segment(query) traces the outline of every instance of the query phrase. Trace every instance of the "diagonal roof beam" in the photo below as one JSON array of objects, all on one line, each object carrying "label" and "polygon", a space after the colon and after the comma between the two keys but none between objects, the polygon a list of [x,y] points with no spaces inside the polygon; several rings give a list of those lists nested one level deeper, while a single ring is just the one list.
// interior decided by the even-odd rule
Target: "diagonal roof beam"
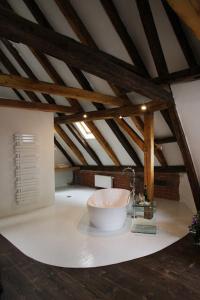
[{"label": "diagonal roof beam", "polygon": [[[37,79],[37,78],[21,56],[20,55],[17,50],[13,47],[11,43],[7,41],[6,43],[4,40],[4,46],[8,49],[15,59],[19,64],[24,71],[29,77],[33,79]],[[76,127],[74,126],[71,127],[73,128],[69,128],[67,125],[67,127],[74,136],[78,141],[85,149],[96,163],[98,164],[96,165],[102,165],[101,161],[100,160],[94,151],[89,145],[86,140],[81,137],[76,130]],[[13,68],[11,70],[13,71],[17,74],[19,74],[15,68],[14,69],[11,63],[8,65]],[[77,106],[72,106],[67,108],[73,110],[77,110]],[[48,103],[51,103],[47,97],[46,99],[46,94],[43,94]],[[52,99],[54,105],[55,103],[55,102],[53,98]]]},{"label": "diagonal roof beam", "polygon": [[[12,63],[9,60],[2,51],[0,48],[0,59],[3,64],[8,71],[14,73],[14,74],[19,75],[19,73]],[[77,147],[76,146],[63,130],[62,133],[62,138],[64,137],[73,147],[74,150],[75,148],[75,154],[81,163],[87,165],[87,163],[84,157]],[[37,96],[37,95],[32,92],[30,92],[24,91],[31,100],[32,101],[38,103],[40,103],[40,99]],[[13,89],[15,93],[20,95],[18,91],[15,89]],[[20,98],[20,99],[24,101],[24,99],[21,95]],[[55,102],[52,97],[53,103],[55,103]],[[48,101],[48,97],[46,100]]]},{"label": "diagonal roof beam", "polygon": [[[127,30],[122,21],[114,4],[112,0],[106,1],[108,0],[100,0],[102,5],[114,27],[116,31],[120,37],[126,49],[134,64],[140,68],[144,74],[144,76],[150,77],[149,76],[148,71],[142,60],[138,51],[134,43]],[[68,11],[68,15],[71,15],[74,20],[75,15],[74,11],[68,1],[65,1],[65,6]],[[69,22],[73,29],[73,27],[74,21],[70,22],[69,17],[68,19]],[[60,4],[60,0],[56,1],[58,5]]]},{"label": "diagonal roof beam", "polygon": [[64,148],[63,150],[63,148],[56,138],[55,136],[54,139],[54,143],[56,146],[62,153],[65,157],[70,163],[72,166],[75,166],[75,164],[73,160],[72,159],[65,150]]},{"label": "diagonal roof beam", "polygon": [[189,66],[190,67],[192,68],[198,65],[192,49],[188,41],[184,31],[181,24],[180,20],[176,14],[173,10],[169,5],[166,0],[161,0],[164,7],[166,13],[172,26],[172,27],[183,52]]},{"label": "diagonal roof beam", "polygon": [[[200,194],[199,189],[200,189],[196,173],[193,164],[191,155],[185,139],[184,133],[181,126],[179,118],[177,113],[172,114],[174,113],[172,112],[176,112],[176,108],[172,106],[170,111],[166,110],[161,112],[163,113],[162,114],[167,123],[169,127],[175,135],[178,141],[179,146],[182,152],[183,157],[186,165],[187,165],[187,171],[190,183],[194,198],[197,208],[199,208],[200,206]],[[154,30],[154,37],[158,36],[156,30],[152,15],[150,10],[150,18],[152,22],[153,20]],[[166,64],[164,58],[164,54],[162,58],[161,56],[161,60],[163,60],[163,65],[165,69],[165,72],[167,76],[168,74],[167,69],[164,65]],[[62,0],[56,0],[58,3],[58,1],[64,3]],[[176,123],[180,125],[176,127]],[[147,6],[149,6],[149,3],[147,3]],[[160,44],[160,49],[162,50],[161,46]],[[138,4],[139,2],[141,0],[138,0]],[[79,27],[80,31],[81,33],[81,27],[80,29]],[[77,23],[77,18],[76,21]]]},{"label": "diagonal roof beam", "polygon": [[[64,0],[56,0],[56,2],[60,9],[63,14],[72,27],[74,31],[79,38],[81,42],[85,43],[89,46],[98,49],[96,44],[79,17],[73,7],[68,0],[62,1]],[[144,131],[144,126],[143,122],[139,116],[131,116],[131,118],[136,127],[143,135]],[[156,151],[155,152],[157,158],[161,165],[167,165],[166,159],[165,158],[161,150],[158,151],[157,147],[155,147]],[[119,96],[122,92],[122,89],[112,85],[110,85],[115,94]],[[124,96],[129,104],[132,104],[128,97],[126,95]],[[88,88],[86,83],[86,87],[85,86],[85,81],[81,80],[83,87]],[[119,125],[119,122],[116,118],[115,122]],[[97,109],[103,109],[101,106],[101,108],[96,105]],[[123,28],[125,28],[121,20],[120,20],[123,26]],[[132,137],[129,131],[127,133]],[[25,0],[23,1],[30,2],[29,0]],[[120,24],[115,24],[116,27]],[[165,114],[164,110],[162,114]],[[113,122],[111,119],[109,122]]]},{"label": "diagonal roof beam", "polygon": [[114,57],[102,51],[90,48],[77,42],[70,38],[58,33],[54,32],[27,20],[1,7],[0,10],[0,32],[1,36],[18,43],[21,42],[27,45],[66,62],[66,63],[107,80],[130,91],[134,90],[138,93],[152,99],[164,101],[174,101],[171,93],[145,79],[138,74],[137,70],[130,65],[121,60]]},{"label": "diagonal roof beam", "polygon": [[[139,161],[137,154],[133,148],[130,153],[131,146],[129,142],[125,137],[113,120],[107,120],[106,122],[108,126],[109,126],[113,133],[120,142],[126,151],[128,152],[132,159],[136,158],[137,161]],[[110,147],[106,141],[102,136],[93,122],[88,122],[87,124],[89,128],[93,133],[98,141],[102,146],[114,163],[118,166],[119,162],[116,156]],[[52,26],[50,24],[39,8],[35,1],[31,0],[24,0],[24,1],[34,17],[37,21],[41,25],[53,30]],[[32,49],[33,53],[40,62],[43,67],[52,79],[56,82],[60,83],[60,77],[59,75],[52,66],[46,56],[37,51]],[[84,90],[85,89],[92,91],[94,91],[83,73],[79,70],[67,65],[67,66]],[[97,110],[105,109],[103,105],[99,103],[93,103]],[[137,122],[137,127],[144,129],[138,116],[134,117]],[[117,96],[121,96],[121,92],[117,92]],[[117,91],[117,88],[114,89]]]},{"label": "diagonal roof beam", "polygon": [[162,48],[157,31],[154,21],[150,5],[148,0],[136,0],[137,5],[140,16],[148,42],[154,61],[159,76],[164,76],[168,73],[168,69],[163,52]]},{"label": "diagonal roof beam", "polygon": [[[110,146],[96,126],[91,122],[87,124],[89,128],[93,133],[98,142],[116,166],[120,165],[120,162],[116,155]],[[42,65],[45,70],[55,83],[67,86],[60,76],[56,71],[49,61],[46,56],[33,49],[30,49],[34,55],[39,61]],[[42,24],[47,27],[51,29],[51,27],[34,1],[27,1],[26,5],[27,4],[33,15],[35,15],[35,11],[36,11],[37,19],[39,18],[39,24],[42,19]],[[80,111],[84,111],[83,110],[80,104],[76,101],[72,100],[68,98],[69,103],[73,106],[77,107]],[[74,125],[73,128],[67,128],[74,134],[76,130],[76,139],[78,133]],[[82,144],[82,145],[86,143],[87,144],[85,140],[83,139],[81,135],[79,135],[79,140]],[[7,9],[13,10],[6,0],[3,0],[5,5],[7,5]],[[70,67],[71,73],[72,71],[74,75],[76,78],[76,70],[72,67]],[[101,164],[100,160],[98,158],[96,154],[96,160],[100,164]],[[92,147],[91,149],[90,153],[92,151]],[[96,153],[93,150],[94,154]]]}]

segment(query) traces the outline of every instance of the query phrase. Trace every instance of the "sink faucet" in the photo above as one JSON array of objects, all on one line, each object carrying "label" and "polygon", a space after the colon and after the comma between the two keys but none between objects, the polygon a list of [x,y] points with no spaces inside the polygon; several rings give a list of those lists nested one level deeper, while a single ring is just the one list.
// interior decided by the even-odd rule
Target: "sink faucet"
[{"label": "sink faucet", "polygon": [[122,173],[130,173],[132,177],[132,182],[130,182],[130,191],[131,189],[130,193],[130,197],[132,201],[134,201],[135,195],[135,171],[133,167],[128,167],[124,169],[123,169]]}]

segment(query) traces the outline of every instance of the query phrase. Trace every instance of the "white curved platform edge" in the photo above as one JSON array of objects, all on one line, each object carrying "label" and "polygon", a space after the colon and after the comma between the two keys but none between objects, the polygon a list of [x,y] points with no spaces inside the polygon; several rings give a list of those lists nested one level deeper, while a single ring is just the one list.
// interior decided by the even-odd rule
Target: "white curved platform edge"
[{"label": "white curved platform edge", "polygon": [[[89,227],[88,222],[86,205],[88,197],[93,193],[94,189],[84,188],[69,188],[69,189],[57,192],[55,205],[22,215],[6,218],[0,220],[0,233],[26,255],[40,262],[52,265],[64,267],[79,268],[95,267],[113,264],[134,259],[154,253],[166,247],[175,242],[188,233],[188,225],[191,221],[192,213],[183,203],[166,200],[158,200],[157,217],[158,233],[154,235],[137,234],[129,232],[130,220],[128,220],[123,228],[114,234],[104,233],[98,233]],[[68,199],[67,195],[73,196]]]}]

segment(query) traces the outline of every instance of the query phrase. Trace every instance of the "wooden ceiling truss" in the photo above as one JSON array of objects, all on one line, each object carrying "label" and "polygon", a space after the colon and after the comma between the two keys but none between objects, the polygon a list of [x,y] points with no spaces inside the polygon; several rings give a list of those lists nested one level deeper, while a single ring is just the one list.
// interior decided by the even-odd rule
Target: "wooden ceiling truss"
[{"label": "wooden ceiling truss", "polygon": [[[200,209],[200,189],[199,184],[190,153],[176,109],[171,91],[164,88],[160,85],[182,80],[192,80],[200,75],[200,69],[177,16],[169,6],[166,1],[162,0],[163,6],[188,64],[190,68],[169,74],[165,59],[155,24],[150,5],[148,0],[136,0],[139,13],[158,74],[158,78],[151,79],[135,45],[120,17],[112,1],[100,0],[103,6],[135,66],[129,64],[98,49],[93,39],[68,0],[54,0],[83,45],[54,31],[50,24],[34,1],[23,0],[39,24],[32,23],[10,11],[10,7],[6,0],[0,0],[0,34],[4,44],[28,76],[29,79],[23,78],[0,49],[0,59],[2,63],[12,76],[3,74],[0,75],[0,84],[11,87],[20,100],[25,101],[18,89],[22,89],[33,103],[20,102],[20,105],[39,106],[49,106],[49,109],[54,109],[58,112],[55,124],[55,130],[71,149],[85,168],[96,169],[105,169],[97,155],[73,125],[74,119],[81,121],[84,111],[76,99],[92,101],[97,111],[87,113],[88,117],[87,122],[88,126],[111,159],[115,165],[113,169],[120,169],[120,162],[116,155],[92,121],[99,119],[105,119],[108,125],[136,164],[137,168],[142,168],[141,162],[137,154],[122,132],[126,132],[145,154],[145,160],[146,170],[152,170],[154,153],[162,165],[159,169],[174,172],[187,172],[192,191],[197,208]],[[155,146],[152,131],[153,127],[152,116],[154,110],[147,109],[144,119],[144,124],[140,116],[139,107],[133,105],[125,93],[130,91],[134,91],[148,98],[153,99],[153,103],[159,103],[162,114],[172,132],[173,135],[165,138],[155,139]],[[27,45],[51,78],[55,84],[46,83],[38,81],[32,71],[11,43],[7,40]],[[44,54],[48,54],[65,62],[83,89],[70,89],[65,83]],[[185,166],[168,166],[159,145],[159,144],[178,142],[182,154]],[[80,69],[108,81],[116,97],[104,95],[94,92],[89,82]],[[84,156],[58,123],[64,122],[68,129],[90,155],[97,165],[97,167],[88,166]],[[144,137],[143,140],[123,118],[119,118],[119,113],[124,114],[128,108],[132,111],[131,119]],[[71,106],[64,108],[59,107],[51,95],[57,94],[66,97]],[[55,144],[74,167],[75,163],[55,138]],[[48,104],[41,104],[36,92],[41,92]],[[104,104],[110,104],[123,107],[105,110]],[[152,179],[146,174],[145,180],[152,187]],[[153,192],[149,189],[148,194],[153,198]],[[69,117],[60,113],[72,113]],[[171,6],[172,1],[168,1]]]}]

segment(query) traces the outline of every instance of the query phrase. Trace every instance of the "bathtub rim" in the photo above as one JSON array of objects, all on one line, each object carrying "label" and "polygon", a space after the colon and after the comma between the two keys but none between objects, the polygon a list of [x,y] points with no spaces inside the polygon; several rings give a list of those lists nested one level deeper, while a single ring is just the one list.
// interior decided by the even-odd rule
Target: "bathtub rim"
[{"label": "bathtub rim", "polygon": [[[99,209],[117,209],[124,208],[128,206],[130,202],[130,191],[128,189],[116,188],[104,188],[94,191],[94,193],[88,198],[87,203],[87,207],[89,207]],[[108,207],[104,206],[106,207],[95,206],[89,203],[89,202],[95,193],[97,193],[103,190],[113,190],[128,191],[129,193],[128,197],[127,198],[126,204],[122,205],[124,206],[110,207],[110,206]]]}]

